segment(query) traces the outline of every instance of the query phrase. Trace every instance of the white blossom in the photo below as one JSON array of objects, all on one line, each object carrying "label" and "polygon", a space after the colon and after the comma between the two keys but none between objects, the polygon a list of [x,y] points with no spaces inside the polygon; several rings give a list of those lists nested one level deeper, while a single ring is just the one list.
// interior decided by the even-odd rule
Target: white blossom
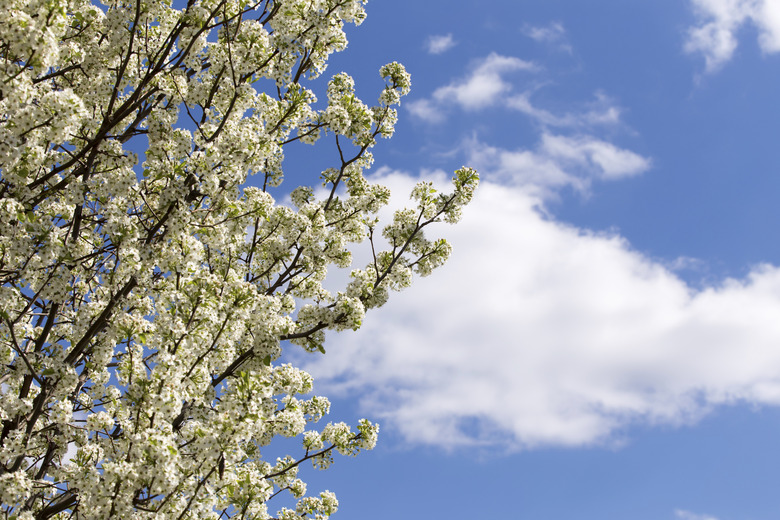
[{"label": "white blossom", "polygon": [[[411,87],[409,74],[396,62],[380,68],[385,84],[374,107],[357,98],[353,79],[343,72],[332,76],[324,93],[315,93],[308,81],[325,73],[329,54],[346,48],[345,24],[361,24],[366,0],[194,0],[186,3],[68,0],[4,0],[0,14],[0,348],[0,420],[0,494],[3,518],[73,519],[216,518],[230,515],[257,518],[328,518],[339,506],[333,493],[310,494],[297,469],[305,459],[322,470],[332,464],[334,452],[350,456],[375,447],[379,426],[362,419],[354,428],[341,422],[315,427],[331,408],[327,398],[312,394],[312,376],[278,359],[293,345],[324,352],[325,332],[360,328],[368,311],[443,262],[451,251],[443,239],[427,239],[422,230],[437,221],[455,222],[477,184],[477,175],[467,167],[456,172],[449,195],[423,184],[412,195],[414,207],[399,211],[382,232],[377,214],[389,201],[389,190],[366,179],[378,138],[393,135],[398,106]],[[291,191],[288,204],[283,188],[285,152],[293,141],[322,145],[322,135],[337,141],[339,161],[322,165],[320,178]],[[301,438],[300,452],[267,462],[265,447],[279,436]],[[351,280],[340,290],[329,291],[322,285],[332,267],[352,269]],[[352,250],[361,246],[374,255],[367,267],[353,266]],[[271,499],[284,490],[296,500],[294,509],[276,507]]]}]

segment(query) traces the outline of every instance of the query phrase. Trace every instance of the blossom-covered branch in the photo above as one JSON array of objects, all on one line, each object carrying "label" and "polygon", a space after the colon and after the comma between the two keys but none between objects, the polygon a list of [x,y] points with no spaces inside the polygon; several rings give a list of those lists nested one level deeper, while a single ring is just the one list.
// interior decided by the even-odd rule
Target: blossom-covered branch
[{"label": "blossom-covered branch", "polygon": [[[374,447],[379,427],[362,419],[354,430],[342,422],[312,428],[330,410],[327,398],[311,395],[311,376],[279,360],[283,347],[295,344],[323,352],[324,331],[360,328],[366,310],[384,304],[390,291],[409,286],[414,272],[424,276],[444,261],[451,250],[444,240],[427,240],[422,229],[437,221],[455,222],[477,186],[477,175],[467,167],[455,172],[453,193],[441,194],[425,183],[413,191],[416,208],[398,211],[383,232],[388,250],[375,240],[376,214],[389,200],[389,191],[365,178],[377,139],[393,135],[397,106],[410,87],[410,77],[398,62],[379,70],[385,84],[374,107],[357,98],[351,77],[341,72],[328,81],[325,106],[320,107],[311,83],[325,71],[328,55],[346,48],[344,25],[365,19],[364,0],[191,0],[179,3],[124,0],[95,4],[85,0],[9,0],[3,4],[0,27],[0,362],[0,494],[4,519],[206,518],[325,518],[337,509],[336,499],[329,491],[310,497],[296,472],[303,461],[327,468],[333,452],[351,455]],[[319,191],[305,185],[290,191],[291,204],[280,203],[285,149],[322,140],[333,143],[334,164],[321,168]],[[374,262],[352,271],[351,281],[339,292],[323,286],[328,269],[352,267],[352,251],[368,238]],[[302,437],[303,456],[264,461],[265,448],[277,437]],[[268,501],[285,490],[298,500],[296,508],[270,513]]]}]

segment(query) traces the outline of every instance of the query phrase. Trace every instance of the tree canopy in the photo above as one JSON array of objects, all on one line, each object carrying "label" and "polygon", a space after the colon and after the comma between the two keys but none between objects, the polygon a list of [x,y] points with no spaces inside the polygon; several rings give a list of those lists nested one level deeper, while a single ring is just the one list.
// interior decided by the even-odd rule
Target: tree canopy
[{"label": "tree canopy", "polygon": [[[318,102],[311,81],[324,73],[328,56],[347,47],[344,25],[363,22],[365,0],[190,0],[186,3],[130,0],[94,4],[85,0],[6,0],[0,4],[0,390],[0,491],[3,519],[84,519],[325,518],[337,509],[331,492],[310,495],[297,473],[303,461],[327,469],[335,452],[351,455],[375,445],[378,427],[365,419],[353,426],[338,422],[314,426],[330,410],[327,398],[311,395],[312,377],[279,358],[292,344],[323,353],[325,332],[359,328],[367,310],[384,304],[390,291],[409,287],[415,274],[426,275],[445,261],[451,249],[444,239],[428,239],[423,231],[431,222],[456,222],[479,180],[469,167],[456,170],[451,193],[421,182],[412,193],[413,204],[382,224],[376,214],[389,200],[389,190],[364,178],[377,139],[393,135],[397,105],[410,88],[410,77],[398,62],[380,69],[385,84],[374,107],[357,98],[352,77],[340,72],[329,80],[324,102]],[[334,163],[312,168],[311,186],[282,189],[285,148],[298,141],[332,147]],[[301,452],[271,461],[262,459],[267,445],[278,436],[302,438]],[[348,283],[336,290],[325,280],[329,269],[352,268]],[[294,508],[271,509],[271,499],[284,491],[296,498]],[[360,246],[371,252],[369,264],[354,268],[351,253]]]}]

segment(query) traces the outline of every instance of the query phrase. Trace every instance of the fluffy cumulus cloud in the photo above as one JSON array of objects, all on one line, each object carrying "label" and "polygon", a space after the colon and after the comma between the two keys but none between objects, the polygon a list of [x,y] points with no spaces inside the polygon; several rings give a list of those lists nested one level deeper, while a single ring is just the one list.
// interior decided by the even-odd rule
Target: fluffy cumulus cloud
[{"label": "fluffy cumulus cloud", "polygon": [[691,0],[698,23],[688,31],[685,50],[691,53],[700,53],[704,56],[707,70],[711,72],[717,70],[732,57],[738,45],[737,33],[744,25],[750,23],[759,30],[759,43],[764,53],[775,53],[780,51],[780,4],[775,0]]},{"label": "fluffy cumulus cloud", "polygon": [[[713,407],[725,403],[780,404],[780,268],[759,266],[744,280],[733,280],[695,291],[669,269],[636,251],[620,236],[595,233],[556,222],[544,215],[544,202],[527,181],[497,183],[491,170],[459,226],[436,230],[446,234],[455,249],[450,262],[429,278],[420,279],[411,290],[395,295],[386,306],[370,314],[359,332],[335,337],[328,354],[308,366],[318,379],[319,390],[359,397],[366,410],[412,442],[449,448],[478,445],[523,449],[546,445],[573,446],[616,441],[628,427],[640,424],[680,424],[695,421]],[[600,153],[595,143],[563,141],[562,147],[593,162],[592,176],[608,171],[633,171],[639,163],[611,149],[601,167],[594,157]],[[384,169],[376,179],[389,185],[395,194],[409,193],[416,177]],[[548,156],[548,167],[566,171],[568,167]],[[442,174],[427,175],[441,185],[446,182]]]},{"label": "fluffy cumulus cloud", "polygon": [[[650,168],[651,160],[599,136],[601,125],[619,123],[619,112],[611,100],[602,94],[587,110],[560,115],[536,107],[527,93],[510,81],[512,73],[540,71],[532,62],[493,53],[472,67],[468,74],[435,90],[429,98],[418,101],[412,112],[428,120],[443,119],[452,107],[472,112],[495,106],[509,107],[536,120],[539,133],[535,146],[511,149],[490,146],[473,137],[460,150],[483,175],[483,183],[457,227],[433,230],[447,235],[455,249],[451,260],[431,277],[420,279],[411,290],[395,295],[386,306],[369,314],[361,331],[334,338],[327,356],[306,361],[324,393],[357,397],[370,416],[380,418],[409,442],[450,448],[479,445],[521,450],[544,445],[575,446],[620,441],[630,426],[692,423],[717,405],[742,402],[780,406],[780,268],[759,265],[745,278],[702,288],[691,288],[671,267],[637,252],[619,235],[596,233],[557,222],[545,211],[545,203],[563,188],[587,191],[593,182],[606,182],[642,174]],[[385,169],[375,173],[375,180],[388,185],[396,196],[409,193],[418,177]],[[701,5],[726,6],[725,14],[741,2],[698,0]],[[447,181],[442,173],[427,173],[422,176],[443,186]],[[702,519],[684,511],[677,515],[685,520]]]},{"label": "fluffy cumulus cloud", "polygon": [[445,35],[434,35],[429,37],[426,43],[426,49],[431,54],[441,54],[447,51],[457,44],[451,34],[447,34]]}]

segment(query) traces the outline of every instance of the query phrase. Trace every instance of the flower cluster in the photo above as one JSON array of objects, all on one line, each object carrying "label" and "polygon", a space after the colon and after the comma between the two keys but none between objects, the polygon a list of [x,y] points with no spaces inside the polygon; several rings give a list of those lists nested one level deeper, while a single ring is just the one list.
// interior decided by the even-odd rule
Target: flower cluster
[{"label": "flower cluster", "polygon": [[[466,167],[455,172],[453,193],[443,194],[423,183],[413,191],[414,208],[398,211],[381,232],[376,214],[389,200],[389,190],[365,178],[378,138],[393,135],[397,107],[410,88],[409,76],[398,62],[381,67],[384,84],[376,107],[358,99],[351,77],[342,73],[331,77],[321,109],[310,81],[324,73],[329,55],[346,47],[345,24],[363,21],[365,0],[192,0],[185,3],[132,0],[4,0],[0,6],[0,265],[0,516],[11,519],[109,519],[326,518],[337,510],[337,500],[329,491],[310,496],[297,471],[304,460],[326,469],[336,453],[349,456],[374,447],[379,427],[369,422],[316,424],[330,411],[328,399],[312,394],[312,377],[279,359],[292,344],[323,353],[325,332],[360,328],[367,310],[384,304],[390,291],[402,289],[443,262],[451,250],[443,239],[427,239],[422,230],[434,222],[456,222],[477,184],[477,174]],[[322,168],[318,188],[303,186],[291,191],[291,204],[281,202],[285,151],[297,141],[310,144],[332,138],[339,160]],[[323,286],[329,269],[353,267],[351,250],[357,246],[373,251],[373,260],[337,292]],[[277,437],[300,437],[300,453],[266,461],[266,447]],[[282,491],[298,500],[295,508],[268,509]]]}]

